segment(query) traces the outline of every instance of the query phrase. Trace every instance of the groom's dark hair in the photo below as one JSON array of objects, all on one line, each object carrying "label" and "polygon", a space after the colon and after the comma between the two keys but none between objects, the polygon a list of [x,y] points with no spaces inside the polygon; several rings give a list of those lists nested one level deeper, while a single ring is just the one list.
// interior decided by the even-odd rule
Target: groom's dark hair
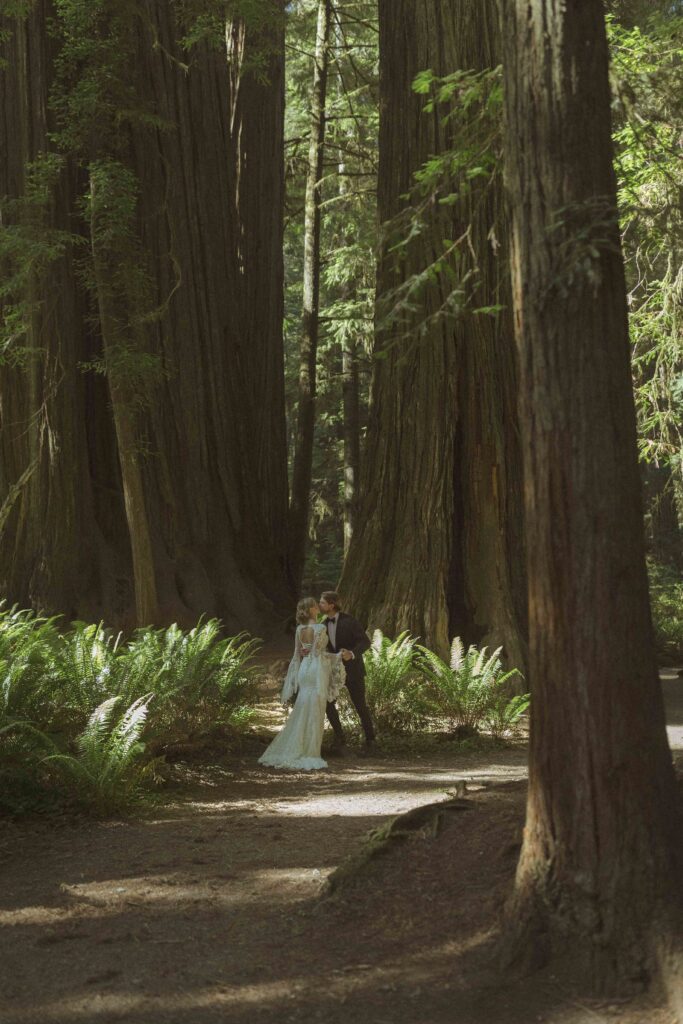
[{"label": "groom's dark hair", "polygon": [[341,611],[342,607],[341,600],[337,592],[331,591],[324,591],[321,596],[328,603],[334,605],[337,611]]}]

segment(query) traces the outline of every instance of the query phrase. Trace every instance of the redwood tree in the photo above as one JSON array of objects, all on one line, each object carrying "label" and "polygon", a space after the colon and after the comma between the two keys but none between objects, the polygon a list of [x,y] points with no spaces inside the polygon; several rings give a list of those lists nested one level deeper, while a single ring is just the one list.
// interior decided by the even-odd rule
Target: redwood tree
[{"label": "redwood tree", "polygon": [[[158,621],[194,621],[200,613],[221,615],[229,629],[260,628],[289,598],[285,559],[286,492],[280,317],[281,266],[253,256],[253,248],[268,250],[281,234],[282,168],[262,179],[260,201],[270,213],[258,221],[248,187],[237,188],[246,159],[261,159],[244,125],[266,109],[276,138],[282,122],[281,35],[274,39],[273,77],[259,79],[273,97],[272,111],[251,81],[239,102],[234,94],[242,69],[229,68],[224,32],[199,16],[199,7],[148,0],[82,2],[53,11],[46,0],[31,7],[27,21],[13,18],[3,94],[19,139],[29,140],[0,184],[8,196],[26,200],[25,159],[57,149],[63,166],[46,202],[47,217],[60,219],[71,235],[63,253],[50,253],[27,281],[15,281],[19,300],[53,323],[48,346],[32,342],[32,322],[22,329],[33,354],[28,373],[6,366],[3,399],[6,493],[36,459],[36,453],[23,450],[38,421],[49,424],[32,479],[16,496],[1,539],[0,564],[4,590],[11,599],[81,616],[133,623],[137,550],[151,566]],[[90,263],[80,250],[78,273],[69,255],[81,235],[97,243],[93,190],[82,190],[83,171],[92,179],[105,157],[117,171],[109,180],[133,183],[126,195],[112,188],[104,198],[111,211],[118,202],[132,225],[130,250],[116,254],[122,280],[125,267],[140,269],[133,288],[116,286],[116,303],[100,301],[114,279],[95,243]],[[57,471],[65,473],[67,498],[54,504],[54,525],[46,532],[45,498]],[[253,298],[256,260],[267,300],[262,322],[246,315]],[[83,362],[105,373],[110,394],[80,372]],[[138,497],[124,514],[122,477],[127,477]],[[117,403],[128,411],[126,440],[116,415]],[[81,191],[93,210],[90,222],[82,218]],[[64,337],[68,359],[49,352]],[[242,239],[241,224],[249,221],[250,252]],[[58,55],[57,76],[45,53]],[[146,522],[149,540],[141,545],[139,531]],[[54,274],[62,274],[60,291],[54,288]],[[51,402],[60,411],[45,418]]]},{"label": "redwood tree", "polygon": [[[432,221],[397,262],[391,250],[395,239],[386,234],[379,262],[375,366],[361,500],[355,533],[340,585],[346,601],[365,622],[392,632],[407,628],[444,652],[456,632],[470,641],[504,643],[509,659],[524,665],[524,607],[520,461],[516,428],[516,369],[510,314],[504,310],[497,318],[469,315],[458,318],[437,315],[454,283],[443,275],[416,300],[420,307],[400,324],[386,321],[398,289],[436,259],[448,239],[457,239],[469,230],[476,255],[479,286],[475,305],[507,304],[504,271],[487,236],[495,223],[499,241],[504,242],[505,220],[499,188],[492,187],[475,200],[464,195],[455,206],[441,207],[436,196]],[[384,224],[404,215],[415,174],[426,161],[450,148],[454,140],[440,110],[424,114],[425,99],[411,90],[416,74],[430,67],[438,76],[459,70],[485,71],[499,64],[500,44],[496,3],[380,1],[380,157],[378,195],[380,219]],[[463,243],[456,255],[456,286],[465,287],[475,261]]]},{"label": "redwood tree", "polygon": [[305,192],[303,294],[302,326],[299,360],[298,408],[289,515],[289,537],[290,563],[293,581],[298,589],[302,580],[308,535],[315,415],[317,355],[319,334],[321,198],[325,141],[325,110],[330,49],[331,0],[319,0],[317,18],[312,90],[308,166]]},{"label": "redwood tree", "polygon": [[513,212],[512,255],[515,321],[521,371],[521,421],[524,458],[529,580],[531,719],[530,776],[526,826],[510,919],[514,955],[546,953],[570,945],[599,987],[631,988],[651,976],[663,959],[672,968],[681,931],[682,855],[681,805],[667,743],[649,611],[624,282],[612,161],[607,45],[602,0],[567,6],[548,0],[506,0],[504,29],[508,175]]}]

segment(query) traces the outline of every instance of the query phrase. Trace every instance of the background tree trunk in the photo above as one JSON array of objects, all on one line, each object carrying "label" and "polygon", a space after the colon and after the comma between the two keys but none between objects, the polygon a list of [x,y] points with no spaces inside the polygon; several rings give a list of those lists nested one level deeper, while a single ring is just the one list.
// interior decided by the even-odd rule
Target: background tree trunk
[{"label": "background tree trunk", "polygon": [[510,916],[515,956],[571,945],[599,988],[632,988],[654,971],[654,945],[666,946],[681,923],[681,806],[667,743],[649,614],[622,257],[620,251],[610,131],[608,59],[602,1],[593,0],[571,8],[545,0],[507,0],[504,30],[507,121],[507,167],[513,206],[513,292],[521,375],[521,405],[529,543],[530,677],[532,691],[530,773],[526,829]]},{"label": "background tree trunk", "polygon": [[[198,42],[187,57],[172,6],[156,0],[141,0],[128,26],[131,55],[124,71],[143,116],[123,118],[120,143],[139,188],[136,217],[136,247],[148,277],[145,309],[137,309],[136,356],[156,367],[154,378],[137,417],[136,435],[160,620],[194,623],[200,614],[220,615],[229,630],[261,630],[286,613],[291,596],[286,569],[286,467],[281,450],[284,427],[280,326],[281,264],[260,262],[281,232],[281,172],[275,167],[259,198],[265,209],[259,225],[248,188],[239,193],[236,154],[245,163],[252,143],[244,129],[236,145],[230,122],[244,124],[267,104],[263,93],[234,103],[225,43]],[[8,521],[0,559],[9,599],[115,624],[133,624],[135,582],[111,412],[99,382],[81,377],[78,363],[101,356],[101,330],[84,327],[90,316],[68,253],[35,283],[38,313],[51,312],[41,366],[55,367],[48,381],[36,368],[26,377],[6,367],[11,382],[3,394],[17,394],[11,408],[3,398],[3,420],[14,432],[3,430],[7,491],[39,454],[46,466],[30,478]],[[40,2],[25,23],[17,22],[6,72],[8,123],[25,143],[20,154],[4,157],[2,191],[17,198],[25,192],[24,161],[46,145],[47,99],[54,75],[45,55],[53,45],[46,32],[47,4]],[[90,512],[89,473],[104,510],[101,532],[118,542],[98,578],[68,586],[79,598],[49,584],[48,577],[73,582],[77,565],[102,564],[86,547]],[[282,132],[281,37],[275,33],[272,79],[261,87],[273,96],[270,126]],[[51,205],[51,215],[71,231],[77,225],[75,176],[69,193]],[[264,287],[263,320],[256,324],[246,315],[246,303],[253,302],[256,258]],[[91,132],[79,156],[85,163],[97,155],[98,141]],[[52,527],[45,486],[61,490]],[[242,223],[249,221],[253,250],[240,245]],[[121,13],[104,5],[99,16],[116,18]],[[266,436],[273,440],[273,451],[262,460]],[[43,417],[43,435],[32,426]],[[72,474],[87,486],[73,487]]]},{"label": "background tree trunk", "polygon": [[[55,243],[59,231],[61,240],[49,256],[38,246],[21,293],[7,295],[0,304],[3,318],[11,316],[13,306],[25,306],[25,327],[9,330],[9,346],[0,365],[0,507],[10,498],[0,532],[0,590],[9,602],[61,613],[67,618],[119,618],[130,601],[130,558],[112,422],[105,383],[100,377],[84,377],[79,365],[97,353],[87,319],[88,301],[75,270],[78,238],[69,243],[66,235],[78,230],[72,211],[80,183],[75,165],[67,160],[55,174],[37,223],[35,210],[4,209],[4,227]],[[0,196],[16,201],[26,194],[28,179],[27,165],[54,149],[47,135],[56,128],[47,104],[54,77],[55,40],[47,31],[48,19],[55,15],[50,0],[36,0],[26,19],[2,17],[0,23],[7,36],[0,49],[6,64],[0,72]],[[5,284],[15,268],[6,257],[2,271]],[[13,361],[23,348],[25,359]]]},{"label": "background tree trunk", "polygon": [[344,555],[348,554],[353,536],[357,513],[357,501],[360,473],[360,421],[359,372],[356,340],[352,336],[344,339],[342,355],[343,438],[344,494]]},{"label": "background tree trunk", "polygon": [[[504,313],[496,319],[469,316],[464,322],[440,318],[422,338],[418,322],[438,310],[451,286],[442,280],[425,293],[425,309],[416,317],[411,348],[383,325],[391,290],[434,260],[446,238],[457,238],[470,223],[482,274],[478,303],[496,302],[502,286],[502,273],[486,235],[496,219],[504,233],[500,196],[492,195],[476,210],[465,200],[449,213],[435,213],[432,234],[424,233],[398,269],[385,241],[378,273],[376,360],[358,525],[340,584],[345,599],[363,621],[393,633],[405,628],[444,653],[456,632],[469,641],[504,643],[507,657],[522,668],[524,664],[524,609],[520,463],[516,433],[516,369],[510,317]],[[449,147],[450,139],[439,112],[424,114],[424,99],[412,93],[411,84],[419,71],[430,68],[440,75],[460,69],[487,69],[498,65],[500,52],[497,12],[494,2],[472,5],[459,1],[414,3],[380,1],[380,160],[378,194],[380,221],[387,222],[402,211],[415,173],[426,160]],[[465,255],[461,259],[463,276],[471,266]]]},{"label": "background tree trunk", "polygon": [[130,226],[114,201],[117,191],[115,178],[120,177],[120,165],[113,174],[105,161],[91,165],[89,179],[90,230],[93,273],[99,313],[99,326],[108,381],[121,475],[121,482],[131,551],[135,598],[136,620],[138,624],[155,624],[158,619],[156,577],[141,462],[143,458],[137,427],[135,388],[128,383],[130,375],[124,363],[135,355],[136,344],[134,323],[138,312],[125,286],[127,275],[126,266],[131,257],[127,244]]},{"label": "background tree trunk", "polygon": [[[249,455],[245,491],[256,503],[249,515],[267,528],[263,541],[271,553],[265,567],[261,559],[262,546],[248,554],[255,555],[253,569],[265,588],[285,586],[284,599],[291,602],[289,569],[286,564],[288,487],[284,376],[283,322],[284,314],[284,272],[283,249],[285,186],[284,149],[285,79],[285,0],[264,0],[259,18],[235,21],[231,27],[230,63],[232,75],[232,102],[231,134],[235,150],[240,269],[242,277],[245,339],[244,354],[249,361],[250,400]],[[258,488],[253,486],[254,471]]]},{"label": "background tree trunk", "polygon": [[331,23],[331,0],[320,0],[318,10],[313,83],[311,98],[311,119],[308,166],[305,199],[302,338],[301,339],[298,402],[298,417],[293,466],[289,519],[290,563],[296,590],[300,587],[304,566],[308,534],[313,445],[315,420],[316,369],[319,327],[321,197],[325,140],[325,110],[329,57],[329,39]]}]

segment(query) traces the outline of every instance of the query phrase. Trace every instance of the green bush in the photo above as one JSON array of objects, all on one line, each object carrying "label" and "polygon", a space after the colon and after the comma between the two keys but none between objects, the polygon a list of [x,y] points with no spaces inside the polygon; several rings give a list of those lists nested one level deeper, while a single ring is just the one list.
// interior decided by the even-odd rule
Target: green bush
[{"label": "green bush", "polygon": [[417,731],[426,724],[430,711],[430,707],[417,665],[417,641],[405,631],[392,641],[378,629],[374,631],[371,647],[364,655],[366,674],[366,696],[369,709],[376,727],[379,733],[408,733]]},{"label": "green bush", "polygon": [[[366,674],[366,699],[374,723],[379,734],[410,733],[416,732],[426,724],[429,708],[416,664],[416,640],[405,631],[392,641],[378,629],[373,632],[372,646],[364,655]],[[346,724],[355,727],[358,720],[344,689],[340,701],[340,712]]]},{"label": "green bush", "polygon": [[145,782],[153,772],[153,763],[143,761],[145,746],[141,739],[153,694],[148,694],[133,703],[121,713],[122,697],[110,697],[94,710],[83,731],[75,740],[75,753],[52,753],[45,758],[45,762],[60,769],[64,788],[74,802],[95,813],[104,815],[127,809],[141,798]]},{"label": "green bush", "polygon": [[169,745],[196,740],[220,726],[245,724],[251,711],[255,686],[250,664],[259,642],[244,635],[222,639],[217,620],[202,622],[186,633],[176,625],[161,630],[139,629],[127,643],[100,625],[77,622],[61,633],[52,619],[39,618],[31,612],[0,607],[0,807],[18,812],[57,799],[74,800],[101,814],[120,809],[138,799],[143,784],[151,778],[150,751],[162,752]]},{"label": "green bush", "polygon": [[659,659],[661,664],[679,664],[683,662],[683,581],[678,573],[670,567],[652,562],[649,566],[650,594],[656,646]]},{"label": "green bush", "polygon": [[255,696],[255,684],[249,664],[260,643],[244,633],[232,638],[220,639],[220,623],[216,620],[210,620],[185,633],[176,624],[164,630],[139,630],[119,655],[117,667],[120,676],[118,689],[130,702],[149,690],[155,694],[155,703],[149,729],[157,744],[184,743],[196,738],[216,727],[245,722]]},{"label": "green bush", "polygon": [[472,645],[465,651],[462,641],[457,637],[452,641],[450,663],[445,662],[428,648],[419,646],[420,668],[426,680],[431,684],[436,712],[449,721],[453,729],[477,730],[486,725],[496,735],[500,735],[511,728],[528,706],[529,697],[511,697],[507,683],[520,673],[515,669],[503,671],[500,657],[501,647],[488,656],[487,647],[479,649]]}]

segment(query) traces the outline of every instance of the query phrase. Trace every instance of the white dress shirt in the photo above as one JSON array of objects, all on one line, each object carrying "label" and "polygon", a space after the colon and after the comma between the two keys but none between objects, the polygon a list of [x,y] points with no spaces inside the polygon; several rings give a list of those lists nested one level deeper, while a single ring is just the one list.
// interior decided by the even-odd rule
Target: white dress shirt
[{"label": "white dress shirt", "polygon": [[336,648],[336,632],[339,613],[338,613],[333,617],[328,617],[327,626],[330,642],[333,648]]}]

